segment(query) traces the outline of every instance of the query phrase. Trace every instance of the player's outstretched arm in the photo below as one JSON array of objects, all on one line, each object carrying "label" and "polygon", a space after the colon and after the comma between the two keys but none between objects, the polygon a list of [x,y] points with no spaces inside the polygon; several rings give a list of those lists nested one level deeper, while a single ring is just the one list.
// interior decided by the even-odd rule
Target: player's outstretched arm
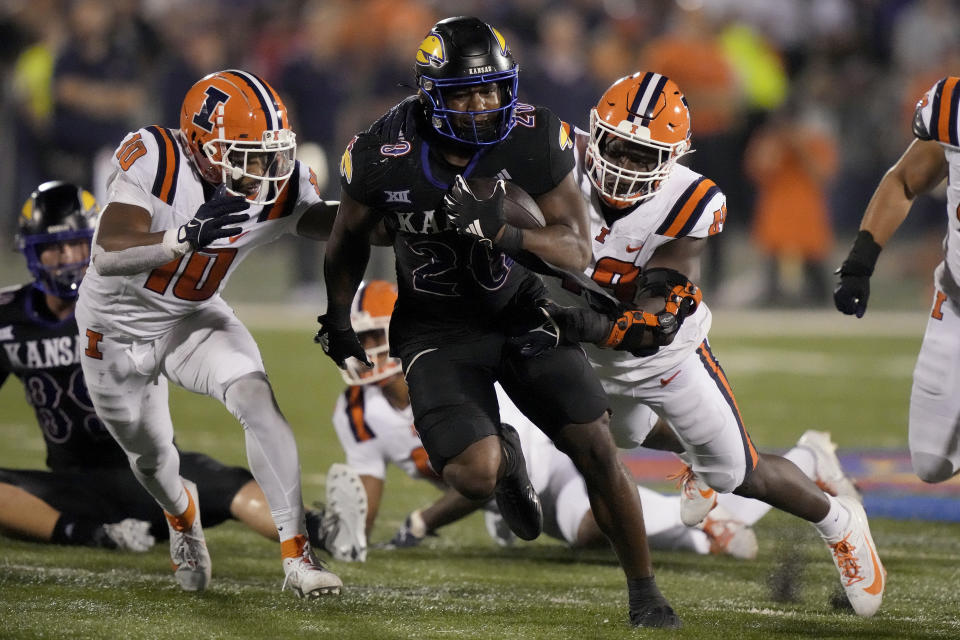
[{"label": "player's outstretched arm", "polygon": [[338,201],[321,201],[310,206],[303,214],[297,224],[296,233],[302,237],[318,241],[325,241],[329,238],[339,203]]},{"label": "player's outstretched arm", "polygon": [[221,196],[214,198],[200,206],[190,221],[179,227],[162,231],[150,232],[151,216],[147,209],[134,205],[111,201],[101,216],[92,251],[92,262],[98,273],[105,276],[130,275],[147,271],[167,263],[189,251],[205,247],[216,240],[239,234],[242,230],[238,225],[250,218],[247,213],[239,213],[250,206],[242,196]]},{"label": "player's outstretched arm", "polygon": [[947,176],[948,166],[942,147],[937,141],[917,139],[913,141],[901,157],[883,177],[868,204],[856,239],[847,257],[837,271],[840,278],[834,292],[834,299],[837,309],[843,313],[860,317],[865,314],[870,290],[869,281],[882,248],[905,219],[916,196],[932,189]]},{"label": "player's outstretched arm", "polygon": [[370,256],[370,236],[379,219],[369,207],[355,200],[345,190],[341,195],[341,199],[326,248],[324,264],[324,272],[327,295],[327,312],[317,318],[321,326],[313,340],[320,344],[324,351],[340,368],[344,368],[347,357],[354,357],[372,367],[351,325],[350,312],[352,301],[360,284]]}]

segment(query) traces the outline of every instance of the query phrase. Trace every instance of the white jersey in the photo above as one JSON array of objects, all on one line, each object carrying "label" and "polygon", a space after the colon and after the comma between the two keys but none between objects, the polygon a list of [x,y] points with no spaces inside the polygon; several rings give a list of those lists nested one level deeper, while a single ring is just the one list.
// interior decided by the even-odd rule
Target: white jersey
[{"label": "white jersey", "polygon": [[[601,211],[599,201],[584,170],[582,154],[577,152],[576,176],[584,197],[588,200],[592,242],[592,258],[584,273],[624,302],[631,302],[636,292],[636,285],[643,269],[657,248],[666,243],[681,237],[702,238],[722,232],[726,214],[726,201],[723,193],[712,181],[681,165],[676,165],[657,193],[628,214],[608,224]],[[601,379],[612,379],[621,382],[631,382],[650,378],[670,369],[680,362],[704,340],[711,326],[712,315],[707,305],[702,302],[695,313],[686,319],[672,344],[662,348],[653,356],[638,358],[628,352],[597,348],[586,344],[587,353]],[[583,305],[575,287],[548,277],[547,283],[554,300],[561,305]],[[588,134],[577,130],[578,149],[582,148]]]},{"label": "white jersey", "polygon": [[948,77],[940,80],[921,98],[916,107],[913,127],[915,135],[922,139],[938,141],[943,149],[949,168],[946,196],[948,201],[946,206],[948,229],[944,242],[946,273],[938,270],[938,286],[955,300],[960,300],[960,287],[956,286],[960,281],[960,203],[960,110],[956,109],[960,97],[960,77]]},{"label": "white jersey", "polygon": [[411,478],[429,480],[440,486],[438,476],[430,465],[427,454],[414,427],[412,406],[398,409],[390,403],[377,384],[369,384],[361,386],[350,386],[339,396],[334,410],[333,421],[336,432],[346,456],[346,462],[361,475],[367,475],[383,480],[386,475],[387,463],[393,463]]},{"label": "white jersey", "polygon": [[[427,454],[414,427],[412,407],[397,409],[387,399],[378,385],[349,386],[338,398],[333,415],[334,427],[346,456],[346,462],[360,474],[385,479],[387,465],[392,463],[413,479],[427,479],[442,488],[439,478],[429,464]],[[496,388],[500,405],[501,420],[515,427],[520,437],[531,481],[538,493],[547,486],[550,470],[546,462],[554,453],[559,454],[552,441],[528,420],[516,407],[498,384]]]},{"label": "white jersey", "polygon": [[[272,241],[286,233],[294,233],[301,216],[312,205],[321,201],[314,172],[298,160],[293,175],[276,202],[269,205],[253,205],[243,212],[251,217],[241,225],[242,232],[236,236],[220,239],[199,251],[191,251],[163,266],[131,276],[102,276],[91,263],[81,287],[80,304],[93,324],[106,333],[127,335],[141,339],[151,339],[165,334],[182,318],[217,299],[231,274],[253,248]],[[108,185],[108,201],[135,205],[148,211],[152,218],[150,231],[155,232],[176,228],[188,222],[205,201],[204,182],[193,167],[181,142],[179,131],[151,125],[127,135],[112,159],[114,171]]]}]

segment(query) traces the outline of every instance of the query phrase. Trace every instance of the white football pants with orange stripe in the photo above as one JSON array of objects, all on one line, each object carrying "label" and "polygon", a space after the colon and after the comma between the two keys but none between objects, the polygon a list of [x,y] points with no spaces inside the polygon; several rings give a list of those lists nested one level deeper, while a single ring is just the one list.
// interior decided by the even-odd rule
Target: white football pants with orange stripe
[{"label": "white football pants with orange stripe", "polygon": [[918,477],[927,482],[942,482],[957,474],[960,468],[960,356],[960,300],[949,299],[938,287],[935,293],[933,305],[913,375],[909,417],[909,446],[913,468]]},{"label": "white football pants with orange stripe", "polygon": [[691,465],[699,478],[719,493],[729,493],[738,487],[757,463],[758,455],[743,425],[731,387],[708,345],[706,340],[676,366],[649,379],[628,383],[607,379],[602,380],[613,410],[610,428],[619,447],[633,449],[642,443],[655,423],[657,415],[668,421],[683,443]]},{"label": "white football pants with orange stripe", "polygon": [[86,385],[97,414],[124,450],[139,481],[168,513],[179,514],[188,506],[179,473],[179,455],[174,444],[174,432],[168,405],[167,379],[192,392],[218,398],[244,425],[250,470],[264,491],[277,524],[287,530],[303,516],[297,447],[291,430],[275,406],[269,392],[262,399],[229,392],[234,383],[252,376],[261,377],[268,392],[263,363],[254,339],[226,303],[218,299],[182,319],[171,332],[150,341],[114,335],[82,306],[77,314],[80,337],[87,337],[87,348],[81,360]]}]

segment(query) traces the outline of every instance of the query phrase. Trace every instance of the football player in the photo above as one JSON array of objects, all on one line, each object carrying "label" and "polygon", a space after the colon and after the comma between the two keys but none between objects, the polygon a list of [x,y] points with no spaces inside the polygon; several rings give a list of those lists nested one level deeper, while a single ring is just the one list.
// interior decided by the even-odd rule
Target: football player
[{"label": "football player", "polygon": [[960,119],[957,108],[960,97],[960,77],[944,77],[932,86],[917,102],[913,123],[914,140],[881,180],[866,209],[853,247],[838,271],[840,278],[834,294],[837,310],[861,318],[866,311],[870,291],[869,281],[882,248],[907,216],[915,196],[931,190],[947,178],[947,233],[944,242],[944,256],[934,273],[934,299],[913,377],[909,417],[909,446],[913,469],[921,480],[931,483],[944,482],[960,473],[960,401],[954,392],[958,368],[955,356],[960,335],[956,329],[960,324],[960,220]]},{"label": "football player", "polygon": [[82,286],[76,313],[83,346],[81,360],[92,403],[107,429],[125,450],[136,477],[167,514],[176,580],[185,591],[202,590],[209,584],[211,569],[193,483],[183,480],[167,400],[166,380],[221,401],[243,426],[250,469],[265,495],[279,536],[286,585],[301,597],[340,593],[341,580],[313,559],[305,527],[298,455],[293,432],[278,408],[255,341],[220,295],[228,277],[252,249],[288,233],[325,239],[336,207],[321,200],[314,171],[295,159],[296,141],[284,104],[272,87],[254,74],[240,70],[225,70],[203,77],[185,94],[178,129],[149,126],[127,134],[114,155],[108,198],[93,241],[91,266]]},{"label": "football player", "polygon": [[[401,362],[408,383],[414,420],[431,463],[445,483],[472,500],[485,501],[493,495],[504,517],[519,537],[533,540],[542,530],[542,510],[527,474],[516,431],[500,421],[494,383],[498,381],[518,407],[570,457],[585,480],[599,526],[613,544],[628,581],[630,621],[634,626],[677,627],[680,620],[656,586],[644,530],[640,501],[608,431],[608,403],[601,386],[578,346],[562,346],[537,359],[525,359],[507,343],[522,312],[545,293],[541,280],[510,257],[522,251],[562,268],[583,269],[590,255],[589,226],[572,171],[574,162],[570,127],[546,109],[517,101],[518,67],[501,33],[475,17],[457,17],[439,21],[429,32],[414,55],[418,92],[350,141],[340,161],[341,201],[324,260],[328,305],[316,339],[341,369],[350,357],[369,363],[350,322],[350,308],[370,256],[369,234],[381,221],[393,235],[400,295],[391,321],[390,350]],[[535,198],[547,222],[541,230],[521,230],[505,224],[503,219],[482,214],[483,203],[475,198],[463,178],[507,176]],[[389,122],[402,122],[396,137]],[[494,193],[502,201],[502,185]]]},{"label": "football player", "polygon": [[[621,300],[622,312],[608,317],[583,307],[577,282],[550,280],[553,301],[542,308],[561,335],[585,340],[591,362],[599,373],[615,414],[611,427],[620,446],[630,448],[644,443],[655,420],[649,419],[651,410],[673,429],[692,468],[685,492],[684,522],[690,525],[702,520],[716,503],[716,491],[757,499],[813,523],[831,552],[849,600],[859,615],[872,616],[880,606],[886,579],[864,511],[855,495],[832,496],[820,489],[796,464],[780,456],[758,453],[745,428],[731,386],[707,340],[712,316],[697,286],[699,259],[708,238],[722,231],[727,213],[724,194],[713,181],[676,162],[691,149],[690,113],[683,94],[674,82],[655,72],[639,72],[615,81],[590,112],[590,132],[577,132],[577,180],[589,205],[593,255],[584,273]],[[628,351],[610,349],[614,335],[639,347]]]},{"label": "football player", "polygon": [[[111,437],[95,413],[86,388],[80,364],[81,347],[74,312],[80,283],[89,264],[90,246],[99,209],[90,193],[69,183],[55,181],[41,184],[24,204],[20,214],[17,246],[23,253],[34,282],[0,291],[0,386],[11,373],[21,380],[44,437],[48,470],[0,469],[0,529],[10,534],[39,541],[143,551],[168,535],[168,525],[159,506],[134,478],[126,454]],[[268,538],[278,539],[263,493],[247,469],[229,467],[201,453],[180,451],[182,474],[197,485],[203,522],[210,527],[233,517]],[[307,521],[312,540],[321,548],[336,538],[332,520],[310,510]]]},{"label": "football player", "polygon": [[[375,279],[360,287],[351,314],[352,325],[374,369],[352,365],[341,372],[348,387],[338,400],[333,415],[333,424],[346,456],[346,464],[357,472],[363,485],[367,509],[365,534],[368,538],[376,519],[383,494],[387,464],[393,463],[412,478],[424,480],[446,489],[432,467],[414,427],[409,392],[398,360],[390,355],[387,334],[397,294],[396,286]],[[610,544],[596,525],[583,480],[569,459],[517,409],[498,385],[497,392],[501,420],[517,428],[529,476],[542,504],[544,516],[544,533],[576,547]],[[644,508],[645,527],[652,547],[689,550],[700,553],[725,553],[741,558],[754,558],[758,549],[754,532],[721,509],[715,509],[699,529],[686,527],[679,520],[679,496],[668,497],[638,485]],[[449,490],[433,504],[413,512],[388,546],[393,547],[415,546],[429,533],[484,506]],[[502,521],[494,505],[488,504],[487,517],[491,531],[500,531],[495,540],[510,543],[514,538],[508,527],[497,525]]]}]

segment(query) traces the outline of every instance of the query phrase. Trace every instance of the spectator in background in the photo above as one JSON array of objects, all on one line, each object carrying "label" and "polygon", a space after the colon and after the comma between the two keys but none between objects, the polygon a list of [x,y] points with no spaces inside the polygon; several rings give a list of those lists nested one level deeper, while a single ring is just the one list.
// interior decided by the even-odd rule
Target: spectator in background
[{"label": "spectator in background", "polygon": [[116,38],[117,14],[109,0],[75,0],[69,4],[68,22],[69,35],[64,49],[57,58],[53,74],[54,108],[52,141],[58,152],[56,158],[64,160],[52,168],[57,176],[82,184],[95,184],[103,181],[94,179],[95,156],[103,150],[111,151],[115,141],[122,138],[145,104],[145,92],[142,82],[143,72],[138,51],[131,51]]},{"label": "spectator in background", "polygon": [[[755,186],[757,194],[752,224],[752,240],[768,258],[767,277],[760,303],[771,305],[789,303],[800,306],[828,304],[830,288],[824,263],[829,256],[834,241],[827,202],[827,188],[837,168],[837,144],[830,129],[817,114],[814,108],[796,95],[752,135],[744,155],[744,170]],[[802,271],[802,286],[798,296],[791,299],[785,293],[783,279],[788,271],[795,272],[798,265]]]},{"label": "spectator in background", "polygon": [[[691,111],[696,114],[695,126],[697,133],[695,152],[689,159],[690,167],[697,172],[711,177],[726,195],[730,215],[727,220],[733,229],[742,224],[746,211],[744,192],[745,187],[736,162],[731,161],[731,154],[738,148],[742,113],[742,93],[734,69],[726,57],[718,36],[718,26],[706,11],[694,3],[692,8],[678,3],[666,33],[650,41],[639,56],[638,68],[655,69],[683,87]],[[725,265],[725,240],[721,234],[708,245],[703,273],[704,289],[715,291],[723,280]]]},{"label": "spectator in background", "polygon": [[[595,96],[602,91],[589,72],[589,60],[585,50],[585,44],[588,40],[580,15],[572,9],[558,9],[542,14],[538,23],[539,45],[528,54],[533,64],[523,70],[522,101],[548,105],[563,120],[585,129],[589,124],[583,119],[595,102]],[[604,84],[616,78],[603,78]]]},{"label": "spectator in background", "polygon": [[955,46],[960,32],[960,11],[957,10],[956,3],[949,0],[919,0],[903,8],[899,17],[893,28],[892,39],[892,55],[897,68],[911,73],[930,68],[938,63],[943,53],[950,47]]}]

